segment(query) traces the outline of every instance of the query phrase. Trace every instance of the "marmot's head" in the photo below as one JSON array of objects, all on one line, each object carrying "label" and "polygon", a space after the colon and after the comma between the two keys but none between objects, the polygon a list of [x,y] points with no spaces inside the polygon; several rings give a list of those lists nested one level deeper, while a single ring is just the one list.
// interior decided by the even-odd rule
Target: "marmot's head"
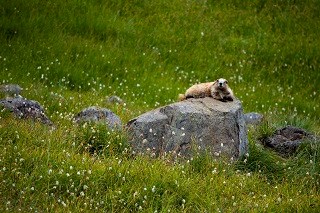
[{"label": "marmot's head", "polygon": [[227,83],[228,85],[228,81],[226,79],[220,78],[216,80],[216,83],[219,89],[220,87],[222,89],[223,88],[227,88],[228,87]]}]

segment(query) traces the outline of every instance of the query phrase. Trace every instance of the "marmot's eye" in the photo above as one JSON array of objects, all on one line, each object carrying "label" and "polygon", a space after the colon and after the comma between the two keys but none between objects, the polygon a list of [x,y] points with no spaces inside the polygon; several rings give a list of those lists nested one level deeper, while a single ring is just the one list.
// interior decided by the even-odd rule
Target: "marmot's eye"
[{"label": "marmot's eye", "polygon": [[225,81],[226,85],[228,82],[229,81]]}]

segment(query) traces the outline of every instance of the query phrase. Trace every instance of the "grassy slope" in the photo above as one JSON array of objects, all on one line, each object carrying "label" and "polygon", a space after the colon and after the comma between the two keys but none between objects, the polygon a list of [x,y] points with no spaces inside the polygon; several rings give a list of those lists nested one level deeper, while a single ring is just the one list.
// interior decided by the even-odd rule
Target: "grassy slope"
[{"label": "grassy slope", "polygon": [[[46,112],[58,126],[58,130],[51,133],[44,127],[35,123],[17,121],[5,112],[1,112],[0,129],[0,175],[1,181],[0,210],[66,211],[92,210],[119,211],[124,209],[154,211],[235,211],[316,211],[319,207],[319,164],[318,147],[307,147],[299,153],[299,157],[285,161],[254,145],[256,138],[269,132],[274,128],[288,123],[297,125],[318,133],[320,129],[318,120],[320,108],[319,83],[320,10],[318,1],[306,1],[302,3],[291,1],[191,1],[174,0],[140,1],[136,0],[78,1],[24,1],[0,1],[0,80],[4,83],[17,83],[25,88],[24,97],[37,100],[46,107]],[[199,157],[190,162],[173,165],[164,160],[143,158],[133,159],[125,148],[126,140],[124,134],[110,133],[100,127],[74,127],[70,120],[74,113],[87,106],[96,105],[108,107],[118,114],[124,122],[152,108],[175,101],[178,93],[183,92],[188,86],[197,82],[210,81],[222,76],[227,78],[236,95],[242,100],[245,111],[258,111],[266,114],[269,123],[257,130],[250,129],[251,153],[246,162],[231,165],[215,162],[203,157]],[[83,147],[90,143],[95,135],[94,144],[104,145],[105,149],[93,159]],[[125,106],[107,105],[104,98],[114,93],[127,101]]]}]

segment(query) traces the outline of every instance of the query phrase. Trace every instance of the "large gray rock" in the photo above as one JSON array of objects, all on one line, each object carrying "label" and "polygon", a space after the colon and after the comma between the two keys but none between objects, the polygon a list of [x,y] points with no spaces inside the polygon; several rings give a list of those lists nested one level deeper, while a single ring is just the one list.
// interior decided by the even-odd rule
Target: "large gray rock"
[{"label": "large gray rock", "polygon": [[208,98],[190,99],[165,106],[143,114],[136,118],[131,120],[127,125],[131,144],[134,150],[139,153],[150,153],[157,156],[167,153],[186,155],[191,155],[193,151],[200,152],[209,151],[209,153],[215,156],[223,155],[234,159],[244,154],[248,151],[248,143],[247,134],[241,102],[238,99],[231,102],[223,102],[207,97]]},{"label": "large gray rock", "polygon": [[110,110],[105,108],[101,108],[96,106],[92,106],[84,109],[76,115],[74,117],[74,121],[77,123],[88,122],[101,123],[106,124],[107,127],[111,129],[120,129],[122,124],[121,120],[120,120],[119,116],[118,116]]},{"label": "large gray rock", "polygon": [[0,105],[1,105],[6,109],[12,112],[16,117],[26,119],[24,118],[29,118],[35,120],[37,120],[45,124],[49,125],[53,125],[52,121],[46,116],[43,108],[39,103],[39,102],[33,100],[29,100],[21,97],[14,97],[16,98],[11,98],[1,99],[0,101]]}]

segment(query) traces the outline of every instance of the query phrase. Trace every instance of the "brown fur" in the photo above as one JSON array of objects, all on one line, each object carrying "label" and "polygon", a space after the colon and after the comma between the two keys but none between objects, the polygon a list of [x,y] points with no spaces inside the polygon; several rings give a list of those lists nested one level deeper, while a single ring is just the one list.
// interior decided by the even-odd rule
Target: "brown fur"
[{"label": "brown fur", "polygon": [[186,90],[185,94],[179,94],[179,98],[177,98],[181,101],[190,98],[197,98],[212,97],[215,99],[223,101],[233,101],[234,97],[232,90],[230,88],[227,83],[229,83],[224,79],[220,78],[214,82],[202,83],[191,86],[190,88]]}]

